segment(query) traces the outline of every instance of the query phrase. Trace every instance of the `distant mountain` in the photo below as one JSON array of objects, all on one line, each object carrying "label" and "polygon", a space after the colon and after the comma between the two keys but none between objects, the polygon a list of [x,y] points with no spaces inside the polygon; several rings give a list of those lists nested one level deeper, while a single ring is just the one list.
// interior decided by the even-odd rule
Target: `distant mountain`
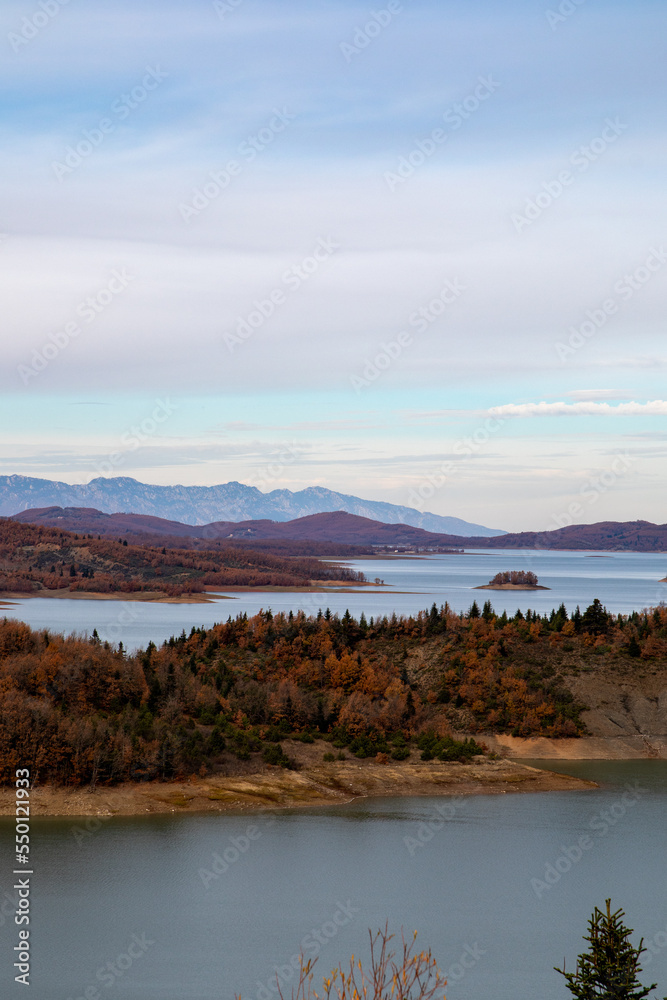
[{"label": "distant mountain", "polygon": [[138,542],[149,539],[156,545],[160,539],[199,539],[206,545],[213,543],[227,543],[231,540],[251,542],[272,539],[293,542],[307,541],[329,542],[365,546],[374,545],[445,546],[443,539],[450,537],[402,524],[387,524],[350,514],[342,511],[321,513],[283,522],[264,519],[239,522],[223,521],[194,526],[144,515],[118,513],[108,514],[89,508],[70,508],[51,507],[25,511],[12,516],[11,520],[46,527],[57,527],[68,532],[99,534],[114,537],[122,536]]},{"label": "distant mountain", "polygon": [[268,540],[279,540],[287,543],[308,541],[363,546],[373,545],[504,549],[667,552],[667,525],[656,525],[646,521],[623,522],[601,522],[590,525],[579,525],[547,531],[506,534],[496,537],[473,537],[431,532],[400,523],[388,524],[340,511],[321,513],[287,521],[263,519],[240,521],[219,521],[204,525],[192,525],[145,515],[118,513],[108,514],[89,508],[48,507],[30,510],[13,515],[12,519],[24,523],[61,528],[65,531],[124,537],[153,544],[156,538],[172,539],[172,545],[185,538],[198,548],[210,545],[217,547],[230,539],[252,543]]},{"label": "distant mountain", "polygon": [[262,519],[284,522],[319,513],[342,511],[384,523],[409,525],[431,532],[456,534],[462,536],[494,537],[504,534],[501,530],[488,528],[453,517],[420,512],[412,508],[379,501],[369,501],[318,487],[311,487],[297,492],[278,490],[265,494],[256,488],[235,482],[210,487],[162,486],[143,484],[129,477],[97,478],[84,486],[20,476],[0,476],[0,515],[9,516],[28,509],[51,507],[93,508],[109,514],[121,511],[167,519],[193,525],[201,525],[216,521],[237,522]]}]

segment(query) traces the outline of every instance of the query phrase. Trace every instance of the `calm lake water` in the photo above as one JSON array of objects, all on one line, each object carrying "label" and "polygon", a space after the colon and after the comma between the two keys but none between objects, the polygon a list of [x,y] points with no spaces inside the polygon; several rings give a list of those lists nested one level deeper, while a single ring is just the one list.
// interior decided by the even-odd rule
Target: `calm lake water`
[{"label": "calm lake water", "polygon": [[[667,761],[557,763],[552,767],[605,782],[600,789],[578,792],[446,798],[359,800],[344,807],[262,816],[238,815],[113,819],[83,837],[84,820],[33,820],[32,839],[34,866],[32,908],[33,984],[29,994],[36,1000],[98,1000],[231,1000],[238,991],[248,1000],[274,998],[275,969],[281,970],[289,994],[290,958],[302,949],[310,956],[319,951],[318,971],[325,972],[352,953],[361,954],[368,927],[417,930],[421,944],[431,949],[448,975],[447,1000],[566,1000],[570,995],[552,966],[566,961],[572,970],[591,911],[608,897],[627,912],[626,923],[654,949],[641,980],[667,991],[667,894],[665,890],[665,818],[667,806]],[[21,996],[10,972],[16,935],[8,902],[0,915],[1,996]],[[13,829],[7,820],[0,822],[3,864],[0,895],[11,894]],[[451,808],[433,832],[427,825],[447,803]],[[215,854],[228,858],[227,870],[215,876]],[[589,844],[577,861],[577,845],[583,836]]]},{"label": "calm lake water", "polygon": [[[6,613],[37,627],[60,631],[92,632],[95,627],[102,638],[122,642],[129,649],[143,647],[151,640],[158,644],[173,635],[200,625],[208,626],[242,612],[254,614],[264,607],[276,612],[303,609],[312,614],[327,607],[342,614],[348,607],[354,615],[410,614],[447,600],[455,611],[467,611],[474,599],[480,603],[489,598],[497,611],[514,613],[517,608],[549,611],[563,602],[571,612],[578,605],[585,609],[597,596],[611,612],[628,612],[667,601],[667,585],[659,581],[667,575],[667,554],[543,552],[513,550],[488,552],[480,550],[458,555],[409,558],[351,560],[347,565],[366,574],[368,579],[382,578],[387,586],[366,588],[360,593],[303,594],[293,593],[237,593],[209,604],[172,605],[131,602],[36,599],[17,602]],[[487,583],[497,572],[515,569],[532,570],[549,590],[528,592],[476,591],[474,587]]]}]

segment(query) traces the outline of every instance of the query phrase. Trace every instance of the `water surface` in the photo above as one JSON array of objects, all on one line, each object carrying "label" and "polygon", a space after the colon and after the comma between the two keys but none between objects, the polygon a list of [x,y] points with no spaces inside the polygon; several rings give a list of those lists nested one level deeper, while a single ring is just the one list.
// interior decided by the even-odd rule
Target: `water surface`
[{"label": "water surface", "polygon": [[[65,1000],[88,996],[126,1000],[232,1000],[236,992],[260,1000],[277,996],[267,987],[277,967],[288,978],[290,958],[302,948],[311,956],[318,949],[320,972],[362,949],[368,927],[418,930],[421,944],[431,948],[449,975],[448,1000],[565,1000],[570,995],[551,967],[566,958],[572,969],[591,910],[608,896],[627,911],[627,923],[656,947],[643,982],[667,982],[667,920],[664,865],[667,761],[579,762],[554,761],[552,768],[602,780],[602,787],[592,791],[469,797],[455,802],[444,822],[436,811],[448,799],[428,798],[359,800],[345,807],[284,812],[273,819],[240,814],[111,819],[87,835],[83,820],[34,821],[34,982],[30,995],[38,1000]],[[118,977],[104,968],[126,954],[135,934],[146,950]],[[0,930],[0,950],[7,970],[16,929],[6,920]],[[12,825],[1,823],[2,857],[11,859]],[[590,837],[591,845],[570,867],[581,837]],[[227,871],[215,875],[215,854],[228,857]],[[552,869],[559,876],[548,888],[545,879]],[[7,873],[2,878],[3,892],[11,886]]]},{"label": "water surface", "polygon": [[[228,598],[207,604],[155,604],[143,602],[34,599],[16,602],[4,613],[20,618],[37,628],[91,633],[95,627],[103,639],[123,642],[127,649],[143,647],[151,640],[157,644],[184,630],[209,625],[240,613],[254,614],[269,607],[275,612],[304,609],[309,615],[327,607],[342,615],[348,608],[357,618],[363,611],[367,617],[396,614],[412,614],[446,600],[456,612],[467,611],[474,599],[480,604],[489,599],[497,612],[533,609],[542,613],[564,603],[571,613],[578,604],[584,610],[597,596],[610,612],[625,613],[656,605],[667,599],[667,585],[659,581],[667,575],[667,555],[651,553],[604,553],[598,558],[583,552],[480,551],[463,554],[408,558],[352,560],[345,564],[365,573],[369,579],[382,578],[387,586],[366,588],[356,593],[313,594],[264,592],[226,594]],[[489,581],[498,571],[529,568],[549,590],[524,592],[478,591],[473,588]]]}]

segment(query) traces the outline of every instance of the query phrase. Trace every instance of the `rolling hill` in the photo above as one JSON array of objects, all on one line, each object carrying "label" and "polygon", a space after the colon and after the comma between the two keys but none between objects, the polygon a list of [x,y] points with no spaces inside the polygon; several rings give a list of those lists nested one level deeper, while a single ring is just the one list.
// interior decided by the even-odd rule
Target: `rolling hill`
[{"label": "rolling hill", "polygon": [[[231,542],[255,544],[280,543],[289,547],[313,543],[342,546],[403,546],[424,548],[552,549],[557,550],[667,552],[667,525],[657,525],[644,521],[620,522],[601,522],[589,525],[576,525],[550,531],[513,533],[495,537],[467,536],[430,532],[401,523],[388,524],[340,511],[310,515],[289,521],[255,520],[214,522],[204,525],[193,525],[140,514],[107,514],[91,508],[49,507],[24,511],[12,518],[18,521],[107,536],[132,538],[138,543],[161,538],[161,544],[185,544],[199,548],[205,545],[214,548]],[[332,555],[355,555],[353,551],[335,551]]]},{"label": "rolling hill", "polygon": [[430,547],[443,545],[443,535],[402,524],[385,524],[341,511],[311,515],[286,522],[279,522],[266,519],[238,522],[224,521],[198,526],[137,514],[108,514],[89,508],[70,508],[51,507],[27,511],[14,515],[10,520],[26,523],[59,528],[71,532],[91,533],[108,536],[134,538],[137,542],[149,539],[168,539],[173,543],[181,543],[182,539],[199,540],[208,545],[277,540],[292,542],[310,541],[362,546],[367,550],[370,545]]}]

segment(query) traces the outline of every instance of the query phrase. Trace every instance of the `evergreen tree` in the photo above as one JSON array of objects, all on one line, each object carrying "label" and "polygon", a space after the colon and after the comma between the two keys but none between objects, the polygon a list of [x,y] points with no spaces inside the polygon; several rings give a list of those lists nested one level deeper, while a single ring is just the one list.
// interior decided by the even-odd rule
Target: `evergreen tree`
[{"label": "evergreen tree", "polygon": [[583,938],[590,943],[589,951],[578,956],[576,972],[570,973],[554,967],[567,980],[567,987],[577,1000],[643,1000],[657,986],[644,987],[637,979],[637,973],[641,972],[640,957],[645,950],[642,939],[636,949],[628,940],[633,931],[621,922],[625,915],[622,909],[611,913],[611,900],[606,899],[606,913],[596,907],[589,923],[589,935]]},{"label": "evergreen tree", "polygon": [[484,604],[482,612],[482,616],[486,621],[490,621],[494,617],[494,613],[493,608],[490,601],[488,599]]},{"label": "evergreen tree", "polygon": [[582,627],[587,631],[593,634],[602,634],[607,631],[609,616],[606,610],[602,605],[599,599],[595,598],[592,605],[587,608],[582,617],[581,622]]}]

